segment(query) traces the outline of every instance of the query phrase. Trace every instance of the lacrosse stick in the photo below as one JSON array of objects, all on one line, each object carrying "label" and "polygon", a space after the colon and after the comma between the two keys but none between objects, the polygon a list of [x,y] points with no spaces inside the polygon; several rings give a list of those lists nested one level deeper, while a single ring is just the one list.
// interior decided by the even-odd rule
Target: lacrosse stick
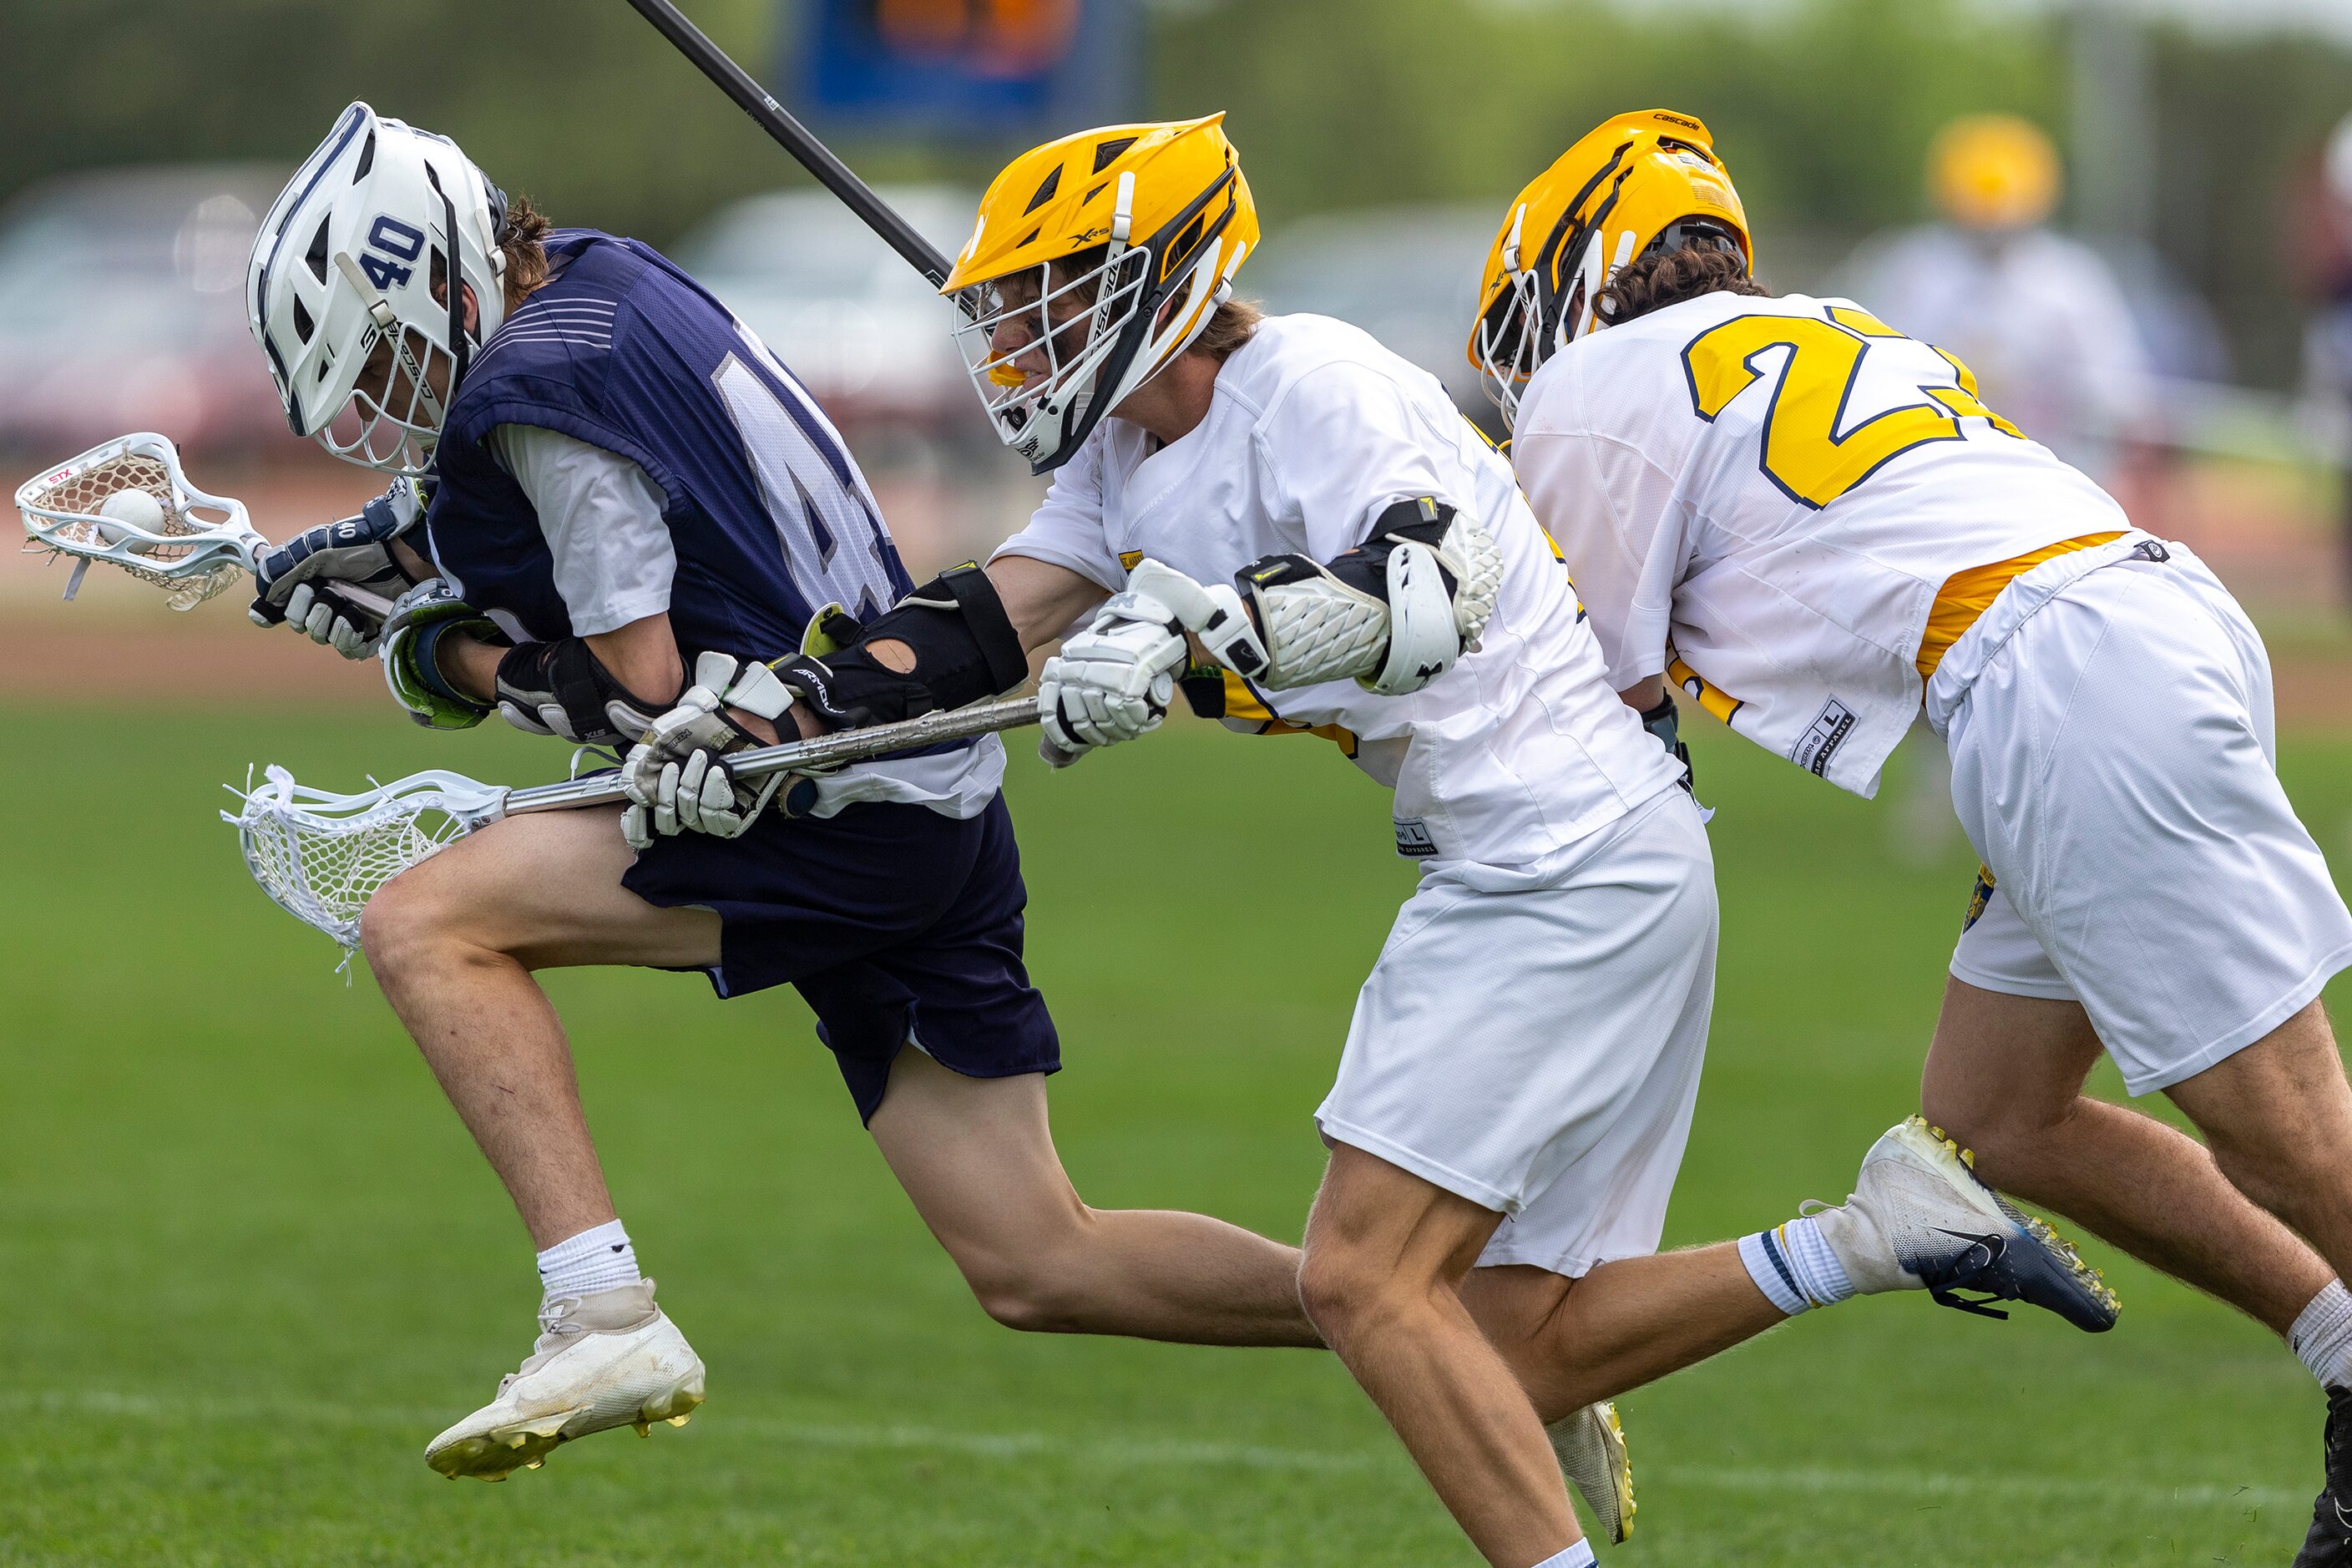
[{"label": "lacrosse stick", "polygon": [[[241,581],[272,543],[253,528],[242,502],[199,490],[185,478],[172,442],[159,435],[141,432],[105,442],[20,486],[15,497],[27,534],[25,550],[76,558],[63,597],[74,599],[92,562],[106,563],[166,592],[168,607],[184,612]],[[391,610],[391,602],[353,585],[337,584],[326,591],[381,620]]]},{"label": "lacrosse stick", "polygon": [[[242,809],[221,816],[238,829],[244,858],[257,884],[280,908],[349,948],[357,946],[360,915],[382,885],[470,832],[513,815],[622,803],[626,797],[615,773],[604,773],[535,787],[507,789],[442,771],[424,772],[357,795],[339,795],[300,785],[282,767],[269,766],[262,784],[237,791]],[[1037,723],[1036,700],[1024,695],[730,754],[727,765],[739,778],[817,770],[925,746]]]}]

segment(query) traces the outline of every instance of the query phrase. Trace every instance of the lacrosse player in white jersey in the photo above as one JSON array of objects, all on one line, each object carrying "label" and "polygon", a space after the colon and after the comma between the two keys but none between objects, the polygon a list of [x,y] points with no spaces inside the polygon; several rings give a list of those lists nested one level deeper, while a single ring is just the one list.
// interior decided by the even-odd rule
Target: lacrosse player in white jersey
[{"label": "lacrosse player in white jersey", "polygon": [[[1670,725],[1675,688],[1738,733],[1841,787],[1870,796],[1886,756],[1920,711],[1951,752],[1953,805],[1984,864],[1956,951],[1924,1081],[1926,1117],[1975,1148],[1987,1180],[2070,1216],[2143,1259],[2234,1304],[2284,1335],[2329,1391],[2328,1477],[2300,1568],[2351,1563],[2352,1300],[2338,1279],[2352,1263],[2352,1096],[2318,993],[2352,958],[2352,919],[2274,775],[2271,674],[2260,639],[2231,596],[2190,552],[2137,531],[2108,495],[1982,403],[1963,364],[1844,300],[1763,295],[1741,206],[1703,124],[1656,110],[1607,121],[1520,194],[1497,233],[1469,347],[1516,432],[1511,453],[1525,492],[1573,572],[1612,686],[1630,706]],[[2207,1149],[2147,1117],[2080,1094],[2102,1048],[2135,1095],[2166,1092],[2206,1134]]]},{"label": "lacrosse player in white jersey", "polygon": [[[1133,739],[1158,726],[1181,681],[1197,707],[1246,731],[1325,734],[1396,794],[1395,846],[1424,870],[1358,1002],[1334,1088],[1316,1116],[1333,1157],[1308,1225],[1299,1283],[1308,1314],[1385,1413],[1478,1549],[1503,1568],[1589,1563],[1544,1424],[1563,1424],[1570,1457],[1598,1420],[1588,1389],[1613,1392],[1781,1321],[1736,1247],[1654,1258],[1701,1073],[1717,930],[1710,855],[1682,766],[1615,697],[1570,583],[1499,457],[1427,376],[1347,324],[1310,315],[1263,319],[1228,296],[1258,224],[1234,152],[1216,118],[1094,130],[1033,150],[999,174],[944,290],[956,300],[968,365],[1003,437],[1055,481],[1039,510],[988,566],[1015,626],[1032,647],[1072,632],[1040,682],[1049,760]],[[2004,1212],[1948,1151],[1921,1138],[1874,1150],[1850,1204],[1755,1238],[1756,1266],[1824,1301],[1860,1289],[1965,1289],[2048,1306],[2095,1330],[2113,1314],[2096,1278]],[[1584,1489],[1615,1535],[1623,1511],[1605,1483]]]}]

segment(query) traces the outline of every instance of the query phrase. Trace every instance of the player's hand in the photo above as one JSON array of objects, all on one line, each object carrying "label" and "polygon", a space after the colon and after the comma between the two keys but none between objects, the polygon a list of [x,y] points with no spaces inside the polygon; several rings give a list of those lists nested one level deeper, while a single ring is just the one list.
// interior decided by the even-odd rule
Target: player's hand
[{"label": "player's hand", "polygon": [[248,607],[249,617],[263,627],[285,623],[352,660],[373,656],[382,632],[382,619],[333,595],[331,584],[341,583],[362,588],[388,601],[395,599],[416,584],[394,550],[394,541],[416,524],[423,513],[413,488],[404,480],[367,504],[360,515],[310,529],[260,556],[255,566],[258,592]]},{"label": "player's hand", "polygon": [[1074,758],[1088,748],[1130,741],[1159,727],[1173,697],[1177,674],[1189,661],[1188,647],[1175,610],[1150,594],[1131,589],[1107,601],[1087,628],[1067,639],[1059,653],[1045,663],[1041,677],[1037,704],[1046,743]]},{"label": "player's hand", "polygon": [[727,713],[730,708],[773,722],[792,705],[793,695],[767,665],[706,651],[696,659],[695,682],[670,710],[656,718],[624,762],[620,781],[632,804],[624,814],[624,835],[635,848],[647,848],[657,837],[692,831],[731,839],[747,831],[775,793],[784,774],[739,781],[724,761],[727,754],[751,747],[753,739]]}]

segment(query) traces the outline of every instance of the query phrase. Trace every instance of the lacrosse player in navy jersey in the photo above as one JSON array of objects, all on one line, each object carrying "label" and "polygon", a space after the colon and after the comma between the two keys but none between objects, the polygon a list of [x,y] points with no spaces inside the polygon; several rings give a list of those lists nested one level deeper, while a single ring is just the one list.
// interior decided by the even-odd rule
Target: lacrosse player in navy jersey
[{"label": "lacrosse player in navy jersey", "polygon": [[[842,722],[879,722],[971,701],[1021,684],[1026,657],[984,574],[963,568],[913,588],[854,460],[802,385],[709,294],[646,246],[588,230],[559,230],[493,188],[454,144],[352,105],[265,220],[248,278],[248,310],[295,431],[399,481],[360,517],[310,531],[264,561],[254,616],[383,664],[393,693],[420,723],[460,729],[496,712],[523,729],[622,752],[631,807],[516,816],[467,837],[384,887],[366,910],[362,944],[383,989],[509,1191],[540,1251],[541,1337],[492,1403],[434,1439],[425,1458],[443,1474],[496,1479],[588,1432],[683,1417],[704,1397],[703,1363],[658,1307],[614,1208],[582,1111],[562,1026],[531,973],[571,964],[629,964],[705,972],[723,997],[789,982],[803,993],[884,1155],[989,1312],[1013,1327],[1234,1344],[1318,1344],[1297,1302],[1293,1250],[1199,1215],[1090,1210],[1064,1176],[1048,1131],[1043,1076],[1059,1068],[1055,1030],[1023,965],[1023,889],[993,736],[785,783],[795,815],[767,809],[778,783],[734,780],[728,752]],[[341,580],[401,594],[382,626],[356,619],[327,586]]]}]

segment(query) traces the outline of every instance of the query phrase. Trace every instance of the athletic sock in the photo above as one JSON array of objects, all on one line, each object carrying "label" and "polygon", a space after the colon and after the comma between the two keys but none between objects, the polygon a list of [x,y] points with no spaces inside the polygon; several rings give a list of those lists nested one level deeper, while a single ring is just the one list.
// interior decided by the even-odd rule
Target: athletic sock
[{"label": "athletic sock", "polygon": [[615,1219],[562,1240],[537,1255],[538,1268],[542,1282],[543,1301],[583,1296],[639,1282],[642,1279],[635,1251],[621,1220]]},{"label": "athletic sock", "polygon": [[2352,1294],[2340,1280],[2331,1280],[2300,1313],[2288,1332],[2289,1346],[2325,1387],[2352,1387]]},{"label": "athletic sock", "polygon": [[1597,1568],[1597,1561],[1589,1541],[1579,1542],[1538,1563],[1533,1568]]},{"label": "athletic sock", "polygon": [[1743,1237],[1738,1245],[1741,1259],[1759,1290],[1780,1310],[1790,1317],[1816,1306],[1833,1304],[1853,1296],[1856,1290],[1812,1218],[1801,1217],[1770,1230]]}]

